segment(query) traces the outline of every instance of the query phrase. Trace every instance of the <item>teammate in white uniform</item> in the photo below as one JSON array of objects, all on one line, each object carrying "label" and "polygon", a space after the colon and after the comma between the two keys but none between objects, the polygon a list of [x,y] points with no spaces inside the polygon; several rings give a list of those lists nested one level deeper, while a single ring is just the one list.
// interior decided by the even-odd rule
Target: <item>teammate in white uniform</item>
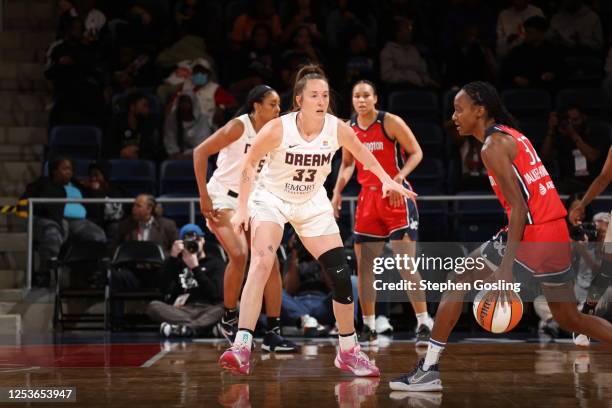
[{"label": "teammate in white uniform", "polygon": [[[264,288],[287,222],[291,223],[305,247],[323,266],[333,283],[333,307],[340,334],[340,349],[335,360],[336,367],[360,376],[379,376],[379,370],[360,349],[354,330],[351,276],[331,204],[322,185],[331,170],[331,160],[336,150],[342,145],[382,180],[381,194],[385,196],[391,191],[396,191],[409,198],[415,195],[390,178],[374,157],[359,141],[351,128],[327,112],[329,107],[329,85],[323,72],[316,66],[306,66],[297,73],[294,89],[294,112],[271,121],[261,129],[246,157],[240,180],[238,207],[231,221],[237,231],[251,229],[251,259],[246,283],[242,295],[239,328],[233,346],[222,355],[219,361],[221,367],[237,374],[248,374],[250,369],[250,357],[253,333],[260,311]],[[251,192],[259,159],[268,156],[252,196]]]},{"label": "teammate in white uniform", "polygon": [[[238,111],[237,116],[198,146],[194,152],[194,166],[200,194],[201,211],[206,218],[208,227],[215,235],[227,253],[229,258],[224,277],[224,302],[225,312],[216,330],[232,343],[236,334],[238,318],[237,304],[244,278],[248,249],[247,237],[244,232],[236,233],[229,222],[237,207],[240,172],[247,152],[257,133],[265,124],[279,115],[280,98],[273,88],[266,85],[259,85],[251,90],[243,107]],[[283,338],[280,332],[280,316],[282,296],[282,285],[278,259],[271,266],[272,272],[267,282],[264,294],[268,325],[262,348],[268,351],[296,351],[297,347],[291,342]],[[218,152],[217,167],[208,184],[206,181],[208,157]],[[262,169],[263,159],[258,168]]]}]

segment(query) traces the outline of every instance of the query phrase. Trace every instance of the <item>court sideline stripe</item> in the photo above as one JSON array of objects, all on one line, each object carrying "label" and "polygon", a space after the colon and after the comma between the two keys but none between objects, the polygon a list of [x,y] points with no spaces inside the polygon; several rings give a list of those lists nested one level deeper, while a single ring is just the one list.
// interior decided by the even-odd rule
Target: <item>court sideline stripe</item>
[{"label": "court sideline stripe", "polygon": [[159,352],[144,363],[141,366],[141,368],[147,368],[152,366],[153,365],[162,358],[170,351],[168,350],[162,350]]}]

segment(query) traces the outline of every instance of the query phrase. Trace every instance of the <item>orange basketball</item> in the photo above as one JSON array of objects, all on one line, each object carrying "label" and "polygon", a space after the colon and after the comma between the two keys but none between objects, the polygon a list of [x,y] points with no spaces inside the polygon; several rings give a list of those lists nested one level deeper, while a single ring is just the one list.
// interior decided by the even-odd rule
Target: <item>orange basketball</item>
[{"label": "orange basketball", "polygon": [[[512,291],[491,291],[481,290],[474,299],[473,308],[474,316],[479,325],[488,331],[495,333],[503,333],[511,331],[517,325],[521,318],[523,313],[523,306],[522,301],[516,292]],[[506,304],[502,305],[505,298]]]}]

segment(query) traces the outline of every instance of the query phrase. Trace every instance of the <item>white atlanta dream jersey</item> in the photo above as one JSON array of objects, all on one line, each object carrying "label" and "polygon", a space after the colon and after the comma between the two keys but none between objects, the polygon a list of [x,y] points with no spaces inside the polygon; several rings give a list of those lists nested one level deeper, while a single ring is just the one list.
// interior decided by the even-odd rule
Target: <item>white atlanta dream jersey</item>
[{"label": "white atlanta dream jersey", "polygon": [[[228,189],[232,190],[237,193],[239,189],[239,179],[246,153],[253,142],[256,134],[248,114],[244,114],[236,118],[242,122],[244,126],[243,134],[235,141],[222,149],[219,153],[217,160],[217,167],[210,181],[215,181]],[[260,171],[266,159],[262,159],[257,170]]]},{"label": "white atlanta dream jersey", "polygon": [[330,172],[332,159],[339,146],[337,135],[338,121],[334,115],[326,114],[323,128],[321,132],[316,138],[309,142],[302,138],[297,128],[297,111],[281,116],[283,131],[283,138],[280,146],[270,152],[259,178],[259,185],[285,201],[295,203],[302,203],[313,197],[322,186]]}]

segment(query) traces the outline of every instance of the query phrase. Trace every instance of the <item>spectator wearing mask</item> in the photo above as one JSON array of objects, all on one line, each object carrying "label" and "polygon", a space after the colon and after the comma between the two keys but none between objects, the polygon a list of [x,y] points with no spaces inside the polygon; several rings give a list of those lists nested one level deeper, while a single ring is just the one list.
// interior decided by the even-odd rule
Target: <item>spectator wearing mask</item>
[{"label": "spectator wearing mask", "polygon": [[562,78],[564,71],[564,63],[561,57],[562,52],[545,38],[547,27],[547,22],[545,18],[540,16],[535,16],[526,20],[524,24],[524,42],[511,50],[503,65],[504,78],[509,87],[532,88],[555,89]]},{"label": "spectator wearing mask", "polygon": [[169,159],[191,159],[193,154],[193,149],[206,139],[211,134],[210,121],[201,111],[198,105],[198,100],[192,93],[186,93],[179,96],[177,102],[166,116],[163,139],[165,148]]},{"label": "spectator wearing mask", "polygon": [[[98,225],[87,219],[87,210],[81,203],[68,203],[66,204],[38,204],[34,206],[34,238],[37,246],[40,259],[40,267],[35,273],[33,279],[34,286],[45,287],[49,285],[50,279],[48,267],[48,262],[59,255],[62,245],[70,238],[80,241],[99,242],[106,242],[105,232]],[[78,199],[87,197],[87,190],[73,178],[72,160],[64,156],[59,156],[52,159],[49,164],[49,177],[42,177],[27,186],[23,198],[74,198]]]},{"label": "spectator wearing mask", "polygon": [[394,39],[386,43],[380,54],[380,62],[381,80],[388,87],[394,88],[413,87],[419,88],[434,87],[438,86],[436,82],[431,78],[428,69],[427,63],[417,48],[412,42],[412,31],[413,27],[411,19],[397,18],[394,21]]},{"label": "spectator wearing mask", "polygon": [[603,32],[600,17],[588,6],[583,4],[583,0],[564,0],[559,12],[553,15],[548,36],[558,45],[566,49],[573,54],[597,54],[602,51],[603,43]]},{"label": "spectator wearing mask", "polygon": [[204,249],[205,243],[205,237],[201,228],[194,224],[186,224],[181,228],[178,240],[174,242],[168,259],[164,265],[160,288],[164,296],[164,302],[154,301],[149,304],[147,314],[155,321],[161,323],[160,332],[164,337],[177,336],[182,337],[201,336],[207,333],[220,319],[223,314],[223,278],[225,266],[222,261],[214,257],[208,257]]},{"label": "spectator wearing mask", "polygon": [[530,18],[535,16],[544,17],[542,10],[538,7],[533,5],[527,0],[512,0],[512,5],[500,12],[497,21],[497,53],[498,57],[503,58],[514,48],[521,44],[524,39],[524,35],[523,24]]},{"label": "spectator wearing mask", "polygon": [[[225,111],[228,109],[235,109],[238,105],[236,99],[218,83],[214,80],[214,73],[208,61],[203,59],[195,60],[191,69],[191,77],[182,84],[182,93],[191,92],[196,96],[201,113],[207,117],[212,130],[214,130],[225,122]],[[174,97],[171,106],[174,107],[178,100],[179,92]]]},{"label": "spectator wearing mask", "polygon": [[557,186],[558,190],[565,193],[571,193],[585,190],[598,172],[601,167],[604,152],[609,149],[609,141],[597,134],[590,128],[587,116],[580,106],[575,105],[562,110],[560,114],[554,112],[549,115],[549,128],[542,147],[542,159],[546,162],[550,162],[554,157],[558,158],[561,172],[561,181]]},{"label": "spectator wearing mask", "polygon": [[114,122],[110,132],[107,147],[109,157],[127,159],[140,159],[157,160],[159,155],[158,144],[159,146],[159,135],[155,121],[151,116],[149,101],[146,95],[137,92],[128,95],[126,103],[127,107],[126,112],[121,113],[112,121]]}]

